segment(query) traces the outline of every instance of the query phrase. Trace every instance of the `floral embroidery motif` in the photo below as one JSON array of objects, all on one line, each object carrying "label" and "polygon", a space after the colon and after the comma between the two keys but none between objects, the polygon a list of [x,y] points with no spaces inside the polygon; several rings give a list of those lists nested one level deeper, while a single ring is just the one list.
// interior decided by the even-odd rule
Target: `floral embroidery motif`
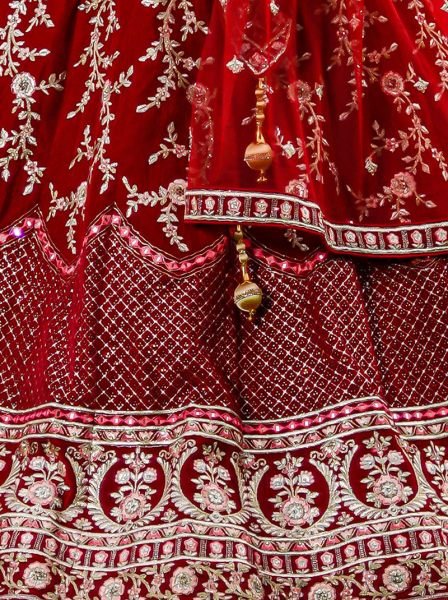
[{"label": "floral embroidery motif", "polygon": [[373,176],[379,167],[375,161],[384,151],[393,153],[399,149],[404,153],[402,159],[406,171],[396,173],[388,186],[383,186],[383,192],[370,196],[366,199],[356,194],[348,187],[355,197],[357,206],[360,212],[360,220],[369,215],[371,209],[388,204],[392,206],[391,220],[397,220],[403,223],[409,222],[410,213],[406,206],[407,200],[413,197],[417,206],[422,205],[429,209],[436,206],[432,200],[426,199],[425,195],[418,192],[414,176],[420,171],[427,174],[431,172],[430,161],[434,162],[440,170],[444,180],[448,182],[448,166],[444,153],[432,144],[426,128],[419,115],[421,107],[411,96],[406,84],[410,83],[422,93],[426,90],[425,82],[418,78],[412,65],[409,65],[406,80],[397,72],[388,72],[381,78],[381,86],[384,93],[391,97],[398,113],[404,112],[408,116],[411,123],[407,130],[400,129],[395,136],[389,137],[377,121],[372,125],[376,135],[371,145],[373,150],[365,162],[365,168]]},{"label": "floral embroidery motif", "polygon": [[166,159],[170,155],[172,155],[179,159],[187,156],[188,152],[186,146],[178,143],[178,134],[175,130],[175,126],[174,122],[170,122],[167,128],[167,134],[160,145],[160,149],[156,152],[150,155],[148,162],[151,165],[156,163],[161,158]]},{"label": "floral embroidery motif", "polygon": [[174,12],[179,8],[182,12],[180,32],[182,42],[186,42],[189,37],[199,32],[207,34],[208,30],[204,22],[197,19],[191,0],[148,0],[147,2],[143,2],[144,6],[155,8],[162,6],[167,8],[158,13],[158,18],[161,22],[159,29],[160,37],[147,48],[146,53],[138,60],[142,62],[158,60],[159,55],[163,55],[163,63],[167,65],[164,71],[157,79],[160,84],[155,94],[147,99],[147,103],[139,105],[136,111],[140,113],[145,112],[154,107],[160,108],[161,104],[171,97],[170,90],[174,90],[178,87],[186,88],[189,82],[189,73],[199,67],[199,60],[191,57],[186,57],[184,52],[178,49],[182,44],[173,38],[173,25],[175,21]]},{"label": "floral embroidery motif", "polygon": [[107,73],[119,55],[118,50],[109,55],[105,49],[105,44],[113,33],[118,31],[120,27],[115,9],[115,0],[88,0],[77,8],[87,14],[94,12],[89,22],[93,27],[90,38],[90,44],[84,50],[79,60],[74,66],[78,67],[86,65],[90,67],[89,75],[85,82],[85,90],[75,109],[67,114],[67,118],[71,119],[83,112],[97,90],[101,91],[101,107],[99,118],[101,125],[101,131],[95,140],[92,139],[91,128],[88,124],[83,131],[83,139],[77,150],[77,154],[70,164],[70,170],[76,164],[85,159],[89,164],[89,181],[97,164],[102,178],[100,194],[105,193],[108,189],[110,182],[114,180],[118,163],[112,161],[107,155],[107,148],[110,144],[110,127],[115,118],[112,108],[112,100],[114,96],[120,94],[123,88],[128,88],[131,84],[131,78],[133,74],[133,66],[120,73],[116,81],[112,81],[107,78]]},{"label": "floral embroidery motif", "polygon": [[88,186],[87,182],[82,182],[75,192],[71,192],[69,196],[64,197],[60,197],[52,184],[50,183],[51,202],[47,221],[56,216],[57,212],[63,212],[70,211],[66,222],[67,232],[66,236],[68,247],[74,255],[76,252],[76,241],[75,237],[76,227],[78,223],[78,216],[82,221],[84,218]]},{"label": "floral embroidery motif", "polygon": [[214,139],[212,113],[210,92],[206,87],[201,84],[193,84],[187,88],[187,100],[192,104],[192,116],[193,120],[196,124],[200,124],[200,128],[202,137],[196,141],[194,150],[201,158],[201,164],[199,177],[205,181],[207,179],[206,175],[210,165],[213,154]]},{"label": "floral embroidery motif", "polygon": [[294,528],[312,524],[319,515],[319,510],[314,506],[318,493],[309,489],[315,482],[314,476],[310,471],[302,470],[301,466],[303,462],[302,458],[291,457],[288,453],[286,458],[279,461],[274,462],[281,474],[276,475],[271,478],[270,487],[277,493],[276,497],[270,500],[278,511],[273,514],[273,520],[279,523],[281,527],[285,528],[289,527]]},{"label": "floral embroidery motif", "polygon": [[51,581],[51,572],[49,567],[45,563],[39,562],[34,562],[27,567],[24,572],[24,584],[28,587],[35,590],[42,590],[48,587]]},{"label": "floral embroidery motif", "polygon": [[187,252],[188,248],[184,241],[182,236],[178,234],[178,225],[179,219],[177,215],[177,209],[185,204],[185,196],[186,182],[180,179],[176,180],[169,184],[167,188],[160,186],[158,192],[139,192],[136,185],[131,186],[126,177],[122,177],[122,181],[128,192],[128,204],[127,216],[129,217],[132,213],[137,211],[139,206],[161,206],[161,213],[157,220],[159,223],[163,223],[163,231],[171,244],[176,245],[181,252]]},{"label": "floral embroidery motif", "polygon": [[118,506],[111,509],[111,514],[119,523],[131,520],[141,519],[151,508],[150,498],[155,492],[153,484],[157,479],[157,472],[153,467],[148,467],[151,457],[138,450],[136,452],[123,456],[126,467],[119,470],[115,477],[115,482],[119,485],[119,490],[111,494]]},{"label": "floral embroidery motif", "polygon": [[[55,26],[47,10],[47,3],[43,0],[12,0],[8,3],[12,11],[5,26],[0,28],[0,77],[11,77],[12,113],[17,115],[18,127],[9,131],[3,128],[0,132],[0,149],[6,148],[6,153],[0,157],[0,170],[2,179],[7,182],[11,176],[10,166],[13,161],[22,161],[24,170],[27,175],[27,179],[23,194],[27,195],[32,193],[35,185],[41,183],[45,168],[33,159],[38,142],[34,129],[36,121],[40,120],[40,115],[35,105],[37,101],[34,96],[39,92],[49,96],[50,90],[61,91],[65,74],[53,74],[37,83],[35,77],[28,72],[21,70],[21,64],[26,61],[33,62],[48,55],[50,51],[46,48],[32,48],[26,45],[25,35],[40,26],[51,28]],[[29,14],[34,3],[34,14]]]},{"label": "floral embroidery motif", "polygon": [[363,470],[370,471],[368,476],[360,481],[366,485],[369,490],[366,497],[367,501],[373,503],[377,508],[393,507],[408,501],[413,493],[412,488],[406,484],[411,472],[403,471],[400,467],[405,462],[401,452],[390,449],[392,437],[384,437],[375,432],[374,436],[365,442],[366,447],[371,450],[371,453],[365,454],[361,457],[360,465]]},{"label": "floral embroidery motif", "polygon": [[200,491],[194,495],[194,501],[198,503],[203,511],[215,513],[230,513],[236,510],[236,504],[231,498],[234,492],[227,483],[231,479],[229,471],[220,464],[224,456],[222,452],[215,443],[214,447],[209,446],[205,446],[204,451],[204,458],[195,460],[194,465],[194,469],[200,476],[192,480]]},{"label": "floral embroidery motif", "polygon": [[[360,35],[359,30],[362,29],[361,38],[365,37],[367,29],[373,26],[378,27],[382,25],[387,26],[388,19],[377,11],[371,11],[364,2],[362,8],[358,8],[347,0],[325,0],[323,4],[325,13],[334,15],[331,20],[337,30],[338,45],[333,51],[329,70],[345,65],[351,69],[350,76],[347,81],[352,88],[351,99],[347,104],[345,111],[339,115],[339,120],[344,121],[359,108],[360,97],[369,83],[377,81],[380,75],[380,63],[390,58],[391,54],[398,49],[398,44],[394,42],[389,47],[371,51],[365,46],[359,48],[352,38]],[[352,67],[360,62],[362,66],[358,72]],[[361,52],[361,61],[357,60],[356,53]]]},{"label": "floral embroidery motif", "polygon": [[[440,76],[439,91],[434,96],[436,101],[440,101],[443,95],[448,89],[448,41],[446,37],[437,27],[436,22],[428,20],[425,9],[425,3],[421,0],[410,0],[407,4],[408,9],[414,12],[415,20],[419,27],[416,37],[416,45],[418,50],[428,47],[434,50],[435,58],[434,64],[438,67]],[[403,0],[398,1],[403,2]]]},{"label": "floral embroidery motif", "polygon": [[307,82],[299,80],[290,84],[288,88],[288,98],[297,104],[301,118],[303,123],[308,125],[311,129],[310,133],[307,137],[308,140],[304,147],[297,151],[298,158],[302,158],[307,153],[309,153],[309,166],[303,163],[298,165],[299,171],[309,171],[314,177],[316,181],[321,183],[324,181],[323,168],[323,164],[327,165],[335,180],[337,186],[339,186],[336,166],[330,159],[328,149],[329,145],[323,133],[323,125],[325,118],[316,111],[316,102],[312,96],[316,96],[320,102],[323,96],[323,86],[316,84],[313,89]]}]

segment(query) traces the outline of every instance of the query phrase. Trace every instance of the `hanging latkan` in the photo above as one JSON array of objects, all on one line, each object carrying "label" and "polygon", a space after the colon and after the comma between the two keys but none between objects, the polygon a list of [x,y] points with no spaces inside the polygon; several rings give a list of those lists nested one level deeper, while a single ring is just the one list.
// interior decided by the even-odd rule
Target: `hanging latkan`
[{"label": "hanging latkan", "polygon": [[262,291],[258,285],[250,280],[248,269],[248,264],[249,258],[246,251],[246,246],[241,225],[237,225],[234,235],[238,257],[241,266],[241,270],[243,281],[236,287],[234,294],[234,301],[237,307],[243,312],[248,313],[249,320],[252,320],[262,301]]},{"label": "hanging latkan", "polygon": [[267,180],[265,173],[271,166],[273,159],[273,151],[271,147],[265,140],[263,133],[263,124],[265,120],[266,96],[266,83],[264,78],[259,78],[257,88],[255,92],[256,100],[256,109],[255,113],[256,125],[256,141],[249,144],[246,149],[244,159],[247,164],[251,169],[259,172],[259,176],[257,182],[261,183]]},{"label": "hanging latkan", "polygon": [[[273,152],[271,147],[265,140],[263,133],[263,124],[265,120],[266,96],[266,83],[264,78],[259,78],[257,87],[255,92],[256,100],[256,109],[255,113],[256,125],[256,141],[248,145],[245,152],[244,160],[251,169],[259,172],[259,176],[256,182],[261,183],[267,180],[265,173],[271,165],[273,160]],[[238,224],[234,235],[243,281],[237,287],[234,293],[234,300],[237,307],[243,312],[248,313],[249,320],[252,320],[262,301],[262,291],[258,285],[250,280],[248,269],[249,256],[247,255],[242,226]]]}]

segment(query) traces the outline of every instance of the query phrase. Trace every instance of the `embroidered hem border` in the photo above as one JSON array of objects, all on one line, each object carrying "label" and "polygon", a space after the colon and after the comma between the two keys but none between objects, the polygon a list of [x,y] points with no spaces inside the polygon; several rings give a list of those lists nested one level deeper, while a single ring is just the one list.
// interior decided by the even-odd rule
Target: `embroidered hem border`
[{"label": "embroidered hem border", "polygon": [[246,223],[254,225],[278,225],[306,230],[322,235],[327,246],[331,249],[352,254],[362,254],[396,256],[442,253],[448,251],[448,221],[417,225],[403,225],[396,227],[383,227],[334,224],[324,219],[319,206],[305,199],[285,194],[214,190],[201,190],[191,189],[186,192],[185,220],[192,222],[207,222]]}]

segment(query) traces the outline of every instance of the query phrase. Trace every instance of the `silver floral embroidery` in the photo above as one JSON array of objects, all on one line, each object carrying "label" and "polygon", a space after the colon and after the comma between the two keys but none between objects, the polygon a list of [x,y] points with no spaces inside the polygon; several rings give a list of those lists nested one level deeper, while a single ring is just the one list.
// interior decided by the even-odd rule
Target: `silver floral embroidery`
[{"label": "silver floral embroidery", "polygon": [[94,92],[100,89],[102,102],[99,118],[101,125],[101,132],[95,140],[92,139],[90,125],[86,126],[83,133],[83,139],[77,149],[77,155],[71,163],[70,168],[84,159],[90,162],[89,171],[89,180],[96,166],[102,175],[101,195],[106,192],[111,181],[114,180],[118,164],[110,159],[107,155],[107,148],[110,143],[110,126],[115,117],[112,108],[112,97],[121,93],[122,89],[130,86],[133,73],[133,65],[120,73],[117,80],[111,82],[107,76],[107,72],[119,55],[118,51],[107,53],[105,46],[111,35],[119,30],[120,26],[115,9],[116,5],[115,0],[88,0],[79,6],[79,10],[93,14],[88,23],[93,25],[90,37],[90,44],[84,50],[75,66],[79,67],[88,64],[90,70],[89,75],[85,82],[85,90],[75,109],[67,114],[67,118],[72,119],[79,113],[84,112],[85,108],[90,101]]},{"label": "silver floral embroidery", "polygon": [[167,7],[157,15],[161,23],[159,30],[159,39],[153,42],[147,49],[145,54],[139,58],[140,62],[153,61],[163,54],[163,63],[167,67],[157,79],[160,85],[153,96],[148,97],[147,102],[138,106],[136,110],[140,113],[145,112],[154,107],[158,107],[171,96],[170,91],[180,87],[186,87],[189,82],[189,73],[199,66],[199,59],[188,58],[180,48],[181,43],[173,38],[174,10],[182,9],[181,41],[185,42],[189,37],[199,32],[206,34],[208,30],[204,22],[198,20],[193,9],[193,3],[189,0],[160,0],[156,2],[143,2],[144,6],[155,8],[162,6]]},{"label": "silver floral embroidery", "polygon": [[127,217],[131,216],[133,212],[137,211],[139,206],[161,206],[161,213],[156,222],[163,223],[163,231],[172,245],[176,245],[181,252],[188,252],[188,246],[184,243],[183,238],[178,232],[178,224],[179,220],[177,214],[178,207],[183,206],[185,201],[185,196],[186,183],[183,179],[175,180],[166,187],[160,186],[158,192],[154,191],[139,192],[136,185],[130,185],[126,177],[122,177],[122,181],[128,192],[127,199],[128,197],[127,206],[128,204]]},{"label": "silver floral embroidery", "polygon": [[[65,74],[52,74],[38,83],[33,75],[20,69],[23,61],[33,62],[48,55],[50,51],[46,48],[32,48],[26,44],[26,34],[40,26],[51,28],[54,24],[47,11],[47,3],[43,0],[13,0],[8,4],[12,10],[4,27],[0,27],[0,77],[11,77],[11,89],[13,96],[11,113],[17,115],[18,126],[10,131],[2,128],[0,132],[0,149],[6,149],[5,155],[0,156],[0,168],[2,180],[8,181],[10,177],[10,166],[12,161],[22,161],[27,178],[24,195],[31,194],[35,185],[41,182],[45,168],[33,159],[38,142],[34,129],[34,123],[40,119],[40,115],[35,106],[36,102],[35,93],[40,92],[48,96],[50,90],[61,91]],[[30,9],[34,6],[32,15]]]},{"label": "silver floral embroidery", "polygon": [[70,211],[66,222],[67,234],[67,244],[72,253],[76,254],[76,249],[75,230],[78,223],[78,217],[84,219],[85,208],[87,193],[87,182],[85,181],[80,184],[75,192],[71,192],[69,196],[61,197],[59,196],[52,183],[50,183],[50,187],[51,201],[47,221],[56,216],[57,212],[63,212]]}]

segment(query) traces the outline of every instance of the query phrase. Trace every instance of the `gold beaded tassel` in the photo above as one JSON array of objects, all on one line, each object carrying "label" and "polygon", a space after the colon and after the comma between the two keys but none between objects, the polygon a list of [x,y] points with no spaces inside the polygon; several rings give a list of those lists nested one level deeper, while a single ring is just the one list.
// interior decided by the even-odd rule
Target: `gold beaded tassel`
[{"label": "gold beaded tassel", "polygon": [[255,92],[256,100],[256,110],[255,114],[256,124],[256,141],[249,144],[246,149],[244,159],[247,164],[251,169],[259,172],[259,176],[257,182],[261,183],[267,180],[265,173],[271,165],[273,160],[273,151],[271,147],[265,140],[263,133],[263,126],[265,119],[265,109],[267,104],[266,95],[266,83],[264,78],[259,78],[257,87]]},{"label": "gold beaded tassel", "polygon": [[[261,183],[267,180],[265,173],[271,165],[273,160],[273,151],[271,147],[265,140],[263,133],[263,126],[265,119],[265,110],[267,102],[266,97],[266,82],[264,78],[259,78],[257,87],[255,92],[256,100],[256,108],[255,112],[256,126],[256,140],[248,145],[245,152],[244,160],[251,169],[259,172],[259,176],[257,182]],[[262,301],[262,291],[259,286],[250,280],[248,269],[248,264],[249,258],[247,254],[243,233],[241,225],[237,225],[234,237],[243,280],[236,288],[234,294],[234,301],[237,307],[243,312],[248,313],[249,320],[252,320]]]},{"label": "gold beaded tassel", "polygon": [[243,281],[236,287],[234,294],[234,301],[237,307],[243,312],[248,313],[249,320],[252,320],[262,301],[262,291],[259,286],[250,280],[248,269],[248,264],[249,258],[247,254],[243,233],[241,225],[237,225],[234,235],[238,257],[241,266],[241,270]]}]

